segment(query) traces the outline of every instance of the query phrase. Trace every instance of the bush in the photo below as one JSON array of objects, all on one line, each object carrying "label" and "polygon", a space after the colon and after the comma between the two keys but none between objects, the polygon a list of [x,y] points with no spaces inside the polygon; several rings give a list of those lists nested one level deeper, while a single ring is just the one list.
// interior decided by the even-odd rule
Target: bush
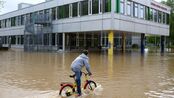
[{"label": "bush", "polygon": [[134,49],[138,49],[139,48],[138,44],[133,44],[132,47]]}]

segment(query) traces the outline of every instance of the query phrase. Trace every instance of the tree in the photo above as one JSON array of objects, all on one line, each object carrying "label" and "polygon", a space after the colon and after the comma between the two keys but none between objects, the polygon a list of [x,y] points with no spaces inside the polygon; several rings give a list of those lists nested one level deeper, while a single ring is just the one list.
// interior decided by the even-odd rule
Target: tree
[{"label": "tree", "polygon": [[166,5],[171,7],[171,8],[170,21],[169,19],[170,23],[170,34],[169,39],[172,43],[174,46],[174,0],[168,0],[166,1],[165,1],[160,2]]}]

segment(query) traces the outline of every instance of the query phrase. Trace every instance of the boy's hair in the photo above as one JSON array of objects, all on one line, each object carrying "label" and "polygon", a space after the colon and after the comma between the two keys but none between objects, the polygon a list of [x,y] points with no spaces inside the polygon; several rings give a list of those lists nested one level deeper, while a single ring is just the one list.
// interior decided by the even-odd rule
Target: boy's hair
[{"label": "boy's hair", "polygon": [[83,51],[82,49],[82,53],[85,53],[83,54],[88,55],[88,50],[84,49]]}]

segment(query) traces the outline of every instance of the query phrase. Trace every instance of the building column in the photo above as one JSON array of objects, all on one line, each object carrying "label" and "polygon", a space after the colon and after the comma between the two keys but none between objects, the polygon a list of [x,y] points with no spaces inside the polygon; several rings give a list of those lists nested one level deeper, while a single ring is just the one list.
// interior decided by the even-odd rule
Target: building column
[{"label": "building column", "polygon": [[64,52],[65,50],[65,33],[63,33],[62,36],[62,48]]},{"label": "building column", "polygon": [[163,36],[161,36],[161,53],[164,53],[164,47],[165,37]]},{"label": "building column", "polygon": [[57,35],[59,34],[55,33],[55,44],[56,48],[58,46],[57,43],[58,45],[57,41],[58,41]]},{"label": "building column", "polygon": [[84,33],[84,46],[86,49],[86,33]]},{"label": "building column", "polygon": [[141,34],[141,53],[144,54],[145,42],[145,34],[143,34],[145,33]]},{"label": "building column", "polygon": [[126,34],[124,33],[122,33],[122,52],[125,52],[126,42]]},{"label": "building column", "polygon": [[15,38],[16,36],[16,43],[14,44],[18,45],[18,36],[16,34]]},{"label": "building column", "polygon": [[105,31],[104,36],[104,47],[108,46],[107,45],[107,33]]},{"label": "building column", "polygon": [[76,36],[76,47],[80,48],[79,47],[79,33],[77,33]]},{"label": "building column", "polygon": [[94,47],[94,33],[92,33],[91,39],[92,41],[91,46]]},{"label": "building column", "polygon": [[19,45],[21,45],[21,36],[19,36]]},{"label": "building column", "polygon": [[113,55],[113,46],[114,36],[114,32],[112,31],[110,31],[108,35],[108,55]]},{"label": "building column", "polygon": [[101,33],[100,40],[100,46],[103,47],[103,33],[101,31],[100,35]]}]

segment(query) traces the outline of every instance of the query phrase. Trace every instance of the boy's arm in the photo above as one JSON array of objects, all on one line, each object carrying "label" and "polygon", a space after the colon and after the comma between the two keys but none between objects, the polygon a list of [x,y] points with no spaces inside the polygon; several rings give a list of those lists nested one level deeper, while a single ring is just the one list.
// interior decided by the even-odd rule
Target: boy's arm
[{"label": "boy's arm", "polygon": [[90,76],[91,75],[92,75],[91,71],[90,70],[90,65],[88,61],[89,60],[84,60],[84,62],[86,69]]}]

